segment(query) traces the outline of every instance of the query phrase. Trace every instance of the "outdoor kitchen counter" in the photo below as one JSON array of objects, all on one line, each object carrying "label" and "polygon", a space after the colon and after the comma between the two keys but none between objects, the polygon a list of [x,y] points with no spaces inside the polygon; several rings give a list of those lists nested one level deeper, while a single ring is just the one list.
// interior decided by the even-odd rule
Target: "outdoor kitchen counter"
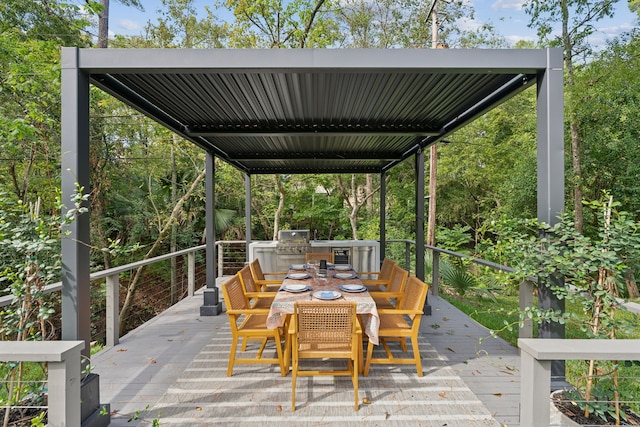
[{"label": "outdoor kitchen counter", "polygon": [[[378,271],[380,266],[380,255],[379,242],[374,240],[310,240],[309,244],[311,252],[334,252],[334,255],[349,253],[347,259],[339,260],[337,257],[335,263],[344,263],[353,265],[359,271]],[[304,253],[292,254],[280,254],[276,253],[278,241],[254,241],[249,246],[249,262],[259,258],[262,267],[265,272],[282,271],[286,271],[291,264],[302,263],[306,261]]]}]

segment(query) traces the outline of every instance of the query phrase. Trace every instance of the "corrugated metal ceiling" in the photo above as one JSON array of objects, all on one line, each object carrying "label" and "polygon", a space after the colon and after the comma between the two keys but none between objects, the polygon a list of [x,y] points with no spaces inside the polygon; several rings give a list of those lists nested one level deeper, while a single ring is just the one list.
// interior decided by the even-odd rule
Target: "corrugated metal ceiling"
[{"label": "corrugated metal ceiling", "polygon": [[161,122],[202,147],[209,150],[247,173],[306,173],[381,172],[463,125],[473,118],[534,83],[536,73],[471,71],[446,72],[391,70],[266,70],[247,69],[246,72],[163,71],[147,72],[131,72],[123,70],[92,74],[91,78],[94,83]]}]

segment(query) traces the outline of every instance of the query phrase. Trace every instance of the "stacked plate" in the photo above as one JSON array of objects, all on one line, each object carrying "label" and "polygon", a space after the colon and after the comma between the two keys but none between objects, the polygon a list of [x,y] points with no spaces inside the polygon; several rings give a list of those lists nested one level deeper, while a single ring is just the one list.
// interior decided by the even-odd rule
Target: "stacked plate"
[{"label": "stacked plate", "polygon": [[281,288],[283,290],[290,292],[303,292],[311,289],[309,286],[305,285],[300,285],[295,284],[291,285],[286,285]]},{"label": "stacked plate", "polygon": [[311,275],[307,273],[291,273],[287,274],[286,278],[291,279],[298,280],[302,280],[307,279],[311,277]]},{"label": "stacked plate", "polygon": [[341,297],[340,293],[336,291],[318,291],[313,293],[313,297],[323,300],[331,300],[336,299]]},{"label": "stacked plate", "polygon": [[351,273],[338,273],[334,274],[334,277],[340,279],[353,279],[357,277],[355,274]]},{"label": "stacked plate", "polygon": [[343,285],[340,285],[339,288],[340,289],[346,292],[356,293],[365,291],[368,289],[364,286],[359,284],[347,284]]}]

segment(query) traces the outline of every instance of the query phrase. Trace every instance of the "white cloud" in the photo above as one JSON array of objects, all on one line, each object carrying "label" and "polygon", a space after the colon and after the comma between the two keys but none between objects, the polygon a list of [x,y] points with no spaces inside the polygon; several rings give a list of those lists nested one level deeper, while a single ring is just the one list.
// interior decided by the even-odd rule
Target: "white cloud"
[{"label": "white cloud", "polygon": [[492,9],[497,10],[513,9],[518,10],[522,10],[525,0],[496,0],[491,6]]},{"label": "white cloud", "polygon": [[136,31],[142,29],[142,27],[138,22],[127,19],[123,19],[118,21],[118,26],[128,31]]},{"label": "white cloud", "polygon": [[472,19],[465,17],[456,20],[456,26],[461,29],[464,30],[476,30],[482,27],[483,23],[480,21],[476,19]]}]

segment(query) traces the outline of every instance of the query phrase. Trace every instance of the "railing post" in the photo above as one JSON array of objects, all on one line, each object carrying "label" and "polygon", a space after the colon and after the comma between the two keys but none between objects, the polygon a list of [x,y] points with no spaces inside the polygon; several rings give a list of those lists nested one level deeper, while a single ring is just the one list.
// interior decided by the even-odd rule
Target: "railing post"
[{"label": "railing post", "polygon": [[218,243],[218,255],[217,259],[218,263],[218,272],[217,277],[222,277],[224,272],[223,268],[224,260],[223,253],[224,255],[224,250],[223,243]]},{"label": "railing post", "polygon": [[107,347],[113,347],[119,343],[119,272],[106,277],[106,343]]},{"label": "railing post", "polygon": [[187,254],[187,270],[188,292],[188,296],[193,296],[195,292],[195,252],[192,251]]},{"label": "railing post", "polygon": [[439,252],[432,249],[432,275],[431,292],[433,296],[438,296],[439,278]]},{"label": "railing post", "polygon": [[[521,311],[524,311],[526,307],[533,307],[533,283],[528,280],[524,280],[520,283],[519,292],[519,306]],[[523,327],[519,329],[519,338],[533,338],[533,323],[532,319],[525,318]]]},{"label": "railing post", "polygon": [[81,364],[80,349],[85,346],[83,345],[64,353],[62,361],[48,361],[48,425],[54,427],[61,427],[81,424],[81,377]]},{"label": "railing post", "polygon": [[549,427],[550,423],[550,405],[549,396],[551,384],[550,376],[551,374],[551,360],[538,360],[532,355],[526,351],[520,351],[521,361],[520,413],[520,427]]}]

